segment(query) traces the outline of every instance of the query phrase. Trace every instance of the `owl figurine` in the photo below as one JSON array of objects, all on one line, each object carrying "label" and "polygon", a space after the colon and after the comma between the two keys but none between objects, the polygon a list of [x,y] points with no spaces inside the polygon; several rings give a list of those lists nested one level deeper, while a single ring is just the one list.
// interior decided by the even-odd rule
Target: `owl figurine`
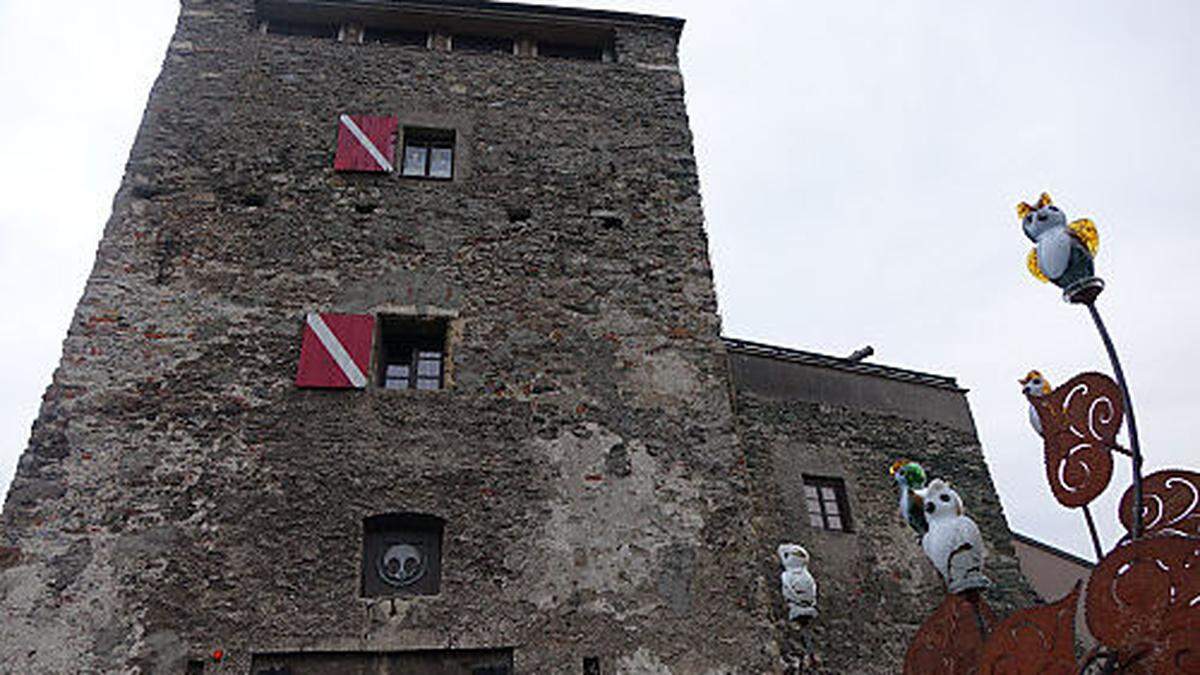
[{"label": "owl figurine", "polygon": [[1039,413],[1032,399],[1045,397],[1052,392],[1052,387],[1039,371],[1031,370],[1026,377],[1018,381],[1022,386],[1022,391],[1030,401],[1028,413],[1030,424],[1039,435],[1043,435],[1043,429]]},{"label": "owl figurine", "polygon": [[788,617],[789,621],[804,617],[817,617],[817,585],[808,569],[809,555],[805,549],[797,544],[780,544],[777,550],[783,569],[781,576],[781,591],[789,609]]},{"label": "owl figurine", "polygon": [[1016,207],[1025,234],[1035,245],[1028,256],[1027,265],[1032,275],[1044,282],[1051,282],[1064,289],[1083,281],[1094,277],[1094,259],[1099,247],[1099,236],[1095,224],[1089,219],[1080,219],[1068,223],[1065,214],[1053,204],[1049,194],[1043,192],[1038,202],[1032,205],[1023,202]]},{"label": "owl figurine", "polygon": [[985,549],[979,530],[975,522],[965,515],[961,498],[948,482],[936,478],[929,485],[925,498],[925,512],[929,530],[922,540],[922,546],[926,554],[945,580],[949,592],[958,593],[990,586],[990,582],[984,574]]}]

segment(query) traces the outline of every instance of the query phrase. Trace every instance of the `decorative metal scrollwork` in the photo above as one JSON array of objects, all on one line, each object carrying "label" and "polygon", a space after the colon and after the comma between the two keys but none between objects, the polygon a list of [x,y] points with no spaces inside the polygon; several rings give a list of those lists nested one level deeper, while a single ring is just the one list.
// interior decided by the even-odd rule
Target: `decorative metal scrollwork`
[{"label": "decorative metal scrollwork", "polygon": [[967,674],[977,673],[985,636],[989,628],[995,621],[995,615],[977,592],[962,594],[947,594],[940,606],[927,618],[914,637],[907,652],[903,671],[905,675]]},{"label": "decorative metal scrollwork", "polygon": [[[1152,474],[1143,478],[1143,526],[1147,534],[1164,533],[1200,537],[1200,473],[1181,470],[1164,470]],[[1132,486],[1122,497],[1119,512],[1120,521],[1128,531],[1133,530],[1134,492]]]},{"label": "decorative metal scrollwork", "polygon": [[1046,396],[1030,398],[1030,402],[1037,410],[1042,424],[1047,475],[1053,494],[1060,503],[1069,508],[1077,508],[1089,504],[1107,488],[1112,476],[1113,462],[1111,451],[1124,416],[1123,398],[1119,387],[1111,378],[1099,373],[1085,373],[1074,377]]},{"label": "decorative metal scrollwork", "polygon": [[1076,672],[1074,648],[1074,625],[1081,584],[1077,583],[1071,593],[1056,603],[1017,611],[1006,618],[995,627],[983,646],[979,672],[983,675],[1071,675]]},{"label": "decorative metal scrollwork", "polygon": [[1157,536],[1131,542],[1117,548],[1102,560],[1093,571],[1089,582],[1085,601],[1087,624],[1092,633],[1100,642],[1118,651],[1124,661],[1142,654],[1152,655],[1165,647],[1163,637],[1195,634],[1195,628],[1200,622],[1200,538],[1172,536]]}]

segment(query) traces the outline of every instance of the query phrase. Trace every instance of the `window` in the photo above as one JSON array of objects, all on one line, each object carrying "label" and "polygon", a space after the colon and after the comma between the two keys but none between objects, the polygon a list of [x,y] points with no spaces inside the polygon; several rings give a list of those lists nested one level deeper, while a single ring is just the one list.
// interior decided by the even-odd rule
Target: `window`
[{"label": "window", "polygon": [[402,175],[409,177],[422,177],[440,179],[452,179],[454,174],[455,131],[451,130],[404,128],[404,154]]},{"label": "window", "polygon": [[803,480],[810,525],[823,530],[848,532],[852,531],[848,499],[844,481],[838,478],[821,477],[804,475]]},{"label": "window", "polygon": [[292,22],[272,19],[266,22],[266,32],[270,34],[310,37],[333,39],[338,39],[339,33],[339,26],[335,24]]},{"label": "window", "polygon": [[379,385],[387,389],[410,389],[435,390],[443,388],[445,369],[445,321],[425,320],[415,318],[382,316],[379,320],[381,331],[379,368]]},{"label": "window", "polygon": [[367,27],[364,31],[363,41],[367,43],[381,43],[424,48],[428,48],[428,32],[422,31],[395,29],[387,29]]},{"label": "window", "polygon": [[604,57],[604,48],[599,46],[584,46],[556,43],[539,42],[538,47],[538,55],[543,57],[587,61],[602,61]]},{"label": "window", "polygon": [[514,54],[514,41],[509,38],[504,38],[468,35],[454,35],[452,41],[452,50],[457,51],[488,54]]},{"label": "window", "polygon": [[402,595],[436,595],[440,589],[441,544],[445,521],[434,516],[418,514],[397,513],[372,516],[364,519],[363,592],[364,597],[384,597]]}]

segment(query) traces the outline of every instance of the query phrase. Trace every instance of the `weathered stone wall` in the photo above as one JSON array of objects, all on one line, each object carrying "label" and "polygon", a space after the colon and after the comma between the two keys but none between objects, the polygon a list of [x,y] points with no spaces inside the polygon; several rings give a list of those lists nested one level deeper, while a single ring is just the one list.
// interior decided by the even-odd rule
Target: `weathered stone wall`
[{"label": "weathered stone wall", "polygon": [[[811,647],[822,660],[823,673],[899,673],[910,639],[945,594],[941,578],[923,553],[915,533],[899,520],[896,490],[888,471],[893,460],[903,457],[920,462],[931,476],[949,479],[963,498],[968,514],[978,523],[988,548],[986,572],[995,586],[985,594],[990,605],[1001,615],[1032,602],[1033,596],[1019,570],[1008,529],[975,434],[937,423],[807,402],[763,398],[745,389],[737,391],[736,409],[739,431],[753,478],[755,509],[754,527],[761,573],[767,582],[777,640],[788,653],[804,653],[804,630],[788,624],[778,585],[780,569],[774,548],[783,541],[804,545],[812,557],[810,568],[818,584],[820,617],[807,629]],[[802,479],[804,474],[842,478],[846,484],[853,521],[853,532],[833,532],[810,526]]]},{"label": "weathered stone wall", "polygon": [[[734,428],[674,33],[654,26],[617,29],[617,64],[450,53],[257,34],[251,1],[184,0],[179,25],[152,96],[62,357],[6,502],[0,542],[0,661],[7,672],[183,672],[184,661],[222,649],[227,657],[204,672],[247,673],[253,651],[515,647],[519,673],[575,673],[584,656],[599,656],[605,672],[767,672],[777,663],[764,609],[756,603],[748,478]],[[375,312],[430,309],[454,317],[453,388],[438,392],[299,390],[292,384],[306,311]],[[404,122],[457,128],[459,175],[451,184],[332,172],[338,114],[397,113]],[[429,512],[446,520],[440,596],[374,602],[358,597],[363,517],[387,511]]]}]

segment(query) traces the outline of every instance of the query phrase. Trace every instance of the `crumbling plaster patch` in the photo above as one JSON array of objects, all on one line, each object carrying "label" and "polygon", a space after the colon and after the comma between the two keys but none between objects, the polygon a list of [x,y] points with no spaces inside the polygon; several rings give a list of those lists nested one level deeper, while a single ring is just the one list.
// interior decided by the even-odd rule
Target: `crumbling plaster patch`
[{"label": "crumbling plaster patch", "polygon": [[[634,598],[632,591],[641,591],[644,597],[668,600],[654,591],[659,586],[659,567],[672,557],[673,549],[699,547],[705,507],[698,488],[687,480],[678,466],[663,466],[639,441],[623,439],[596,423],[587,423],[547,440],[534,441],[554,470],[556,478],[548,517],[537,539],[540,552],[532,556],[543,569],[538,573],[525,575],[530,599],[541,609],[551,607],[584,590],[597,594],[618,593]],[[629,465],[612,472],[613,456],[623,457]],[[594,605],[599,609],[609,606],[600,601]]]}]

